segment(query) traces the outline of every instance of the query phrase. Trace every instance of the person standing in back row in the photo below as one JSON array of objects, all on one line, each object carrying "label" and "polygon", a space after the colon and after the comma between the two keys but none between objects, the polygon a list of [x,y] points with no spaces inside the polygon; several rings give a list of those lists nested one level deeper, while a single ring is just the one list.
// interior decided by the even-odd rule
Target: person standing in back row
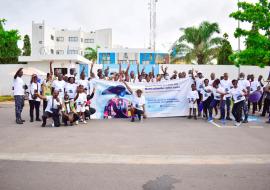
[{"label": "person standing in back row", "polygon": [[20,68],[16,73],[14,76],[13,84],[13,88],[15,104],[15,109],[16,123],[19,124],[24,124],[22,123],[26,121],[21,118],[21,114],[24,106],[24,100],[25,90],[27,87],[22,79],[23,73],[23,68]]},{"label": "person standing in back row", "polygon": [[36,112],[36,121],[41,121],[40,117],[39,119],[40,107],[40,98],[35,94],[38,93],[38,95],[41,91],[41,86],[39,82],[36,74],[33,74],[31,79],[30,86],[29,100],[30,110],[30,122],[33,122],[34,120],[34,108]]}]

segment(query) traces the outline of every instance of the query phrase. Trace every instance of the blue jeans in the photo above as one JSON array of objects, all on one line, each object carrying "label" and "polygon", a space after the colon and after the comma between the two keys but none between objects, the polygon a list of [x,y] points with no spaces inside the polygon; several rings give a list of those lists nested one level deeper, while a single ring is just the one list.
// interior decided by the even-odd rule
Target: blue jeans
[{"label": "blue jeans", "polygon": [[225,117],[225,100],[217,100],[213,99],[210,104],[209,117],[212,118],[212,116],[213,108],[216,107],[219,102],[220,104],[220,109],[221,115],[221,119],[224,119]]}]

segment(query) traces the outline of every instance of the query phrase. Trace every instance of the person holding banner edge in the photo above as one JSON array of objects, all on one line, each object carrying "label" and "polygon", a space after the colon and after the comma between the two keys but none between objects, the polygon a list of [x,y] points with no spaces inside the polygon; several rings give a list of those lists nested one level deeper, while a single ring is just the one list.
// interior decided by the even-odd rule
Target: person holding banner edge
[{"label": "person holding banner edge", "polygon": [[131,122],[134,122],[135,120],[135,118],[136,114],[141,122],[142,120],[142,115],[144,119],[146,119],[145,108],[145,98],[142,94],[142,90],[141,89],[137,89],[136,91],[136,95],[134,94],[132,90],[124,80],[123,82],[128,90],[133,96],[132,102],[130,110],[131,114]]}]

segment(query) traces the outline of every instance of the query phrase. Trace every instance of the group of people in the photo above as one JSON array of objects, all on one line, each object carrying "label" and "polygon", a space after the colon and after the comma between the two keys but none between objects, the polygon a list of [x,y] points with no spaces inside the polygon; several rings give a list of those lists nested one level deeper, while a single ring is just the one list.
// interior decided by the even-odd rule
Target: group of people
[{"label": "group of people", "polygon": [[[131,117],[133,123],[137,115],[140,121],[142,118],[146,118],[145,102],[145,97],[140,89],[134,93],[127,83],[141,82],[149,83],[187,78],[189,77],[194,81],[189,92],[187,97],[189,104],[189,119],[194,118],[202,117],[211,122],[213,121],[213,110],[217,116],[220,111],[219,118],[223,123],[226,120],[232,120],[231,113],[234,117],[235,125],[239,126],[242,122],[244,123],[248,122],[248,117],[251,106],[252,108],[252,114],[254,114],[262,109],[262,117],[269,113],[270,99],[270,89],[267,82],[260,75],[256,81],[254,75],[248,75],[246,78],[244,73],[240,73],[239,78],[233,80],[229,79],[228,73],[224,73],[224,75],[217,79],[214,73],[211,74],[209,79],[204,77],[202,72],[191,70],[187,73],[174,71],[171,77],[168,72],[168,68],[161,67],[162,73],[155,75],[153,66],[152,72],[146,73],[144,67],[141,71],[137,64],[137,73],[130,71],[130,63],[126,70],[122,70],[120,63],[119,68],[119,72],[111,72],[109,67],[103,70],[98,68],[96,75],[93,71],[93,64],[91,65],[90,74],[90,78],[86,78],[84,71],[80,73],[78,79],[75,73],[70,73],[70,75],[63,75],[57,69],[53,72],[52,67],[53,61],[50,64],[50,71],[44,81],[40,81],[35,73],[32,75],[29,87],[30,122],[38,121],[42,121],[42,126],[45,127],[47,118],[52,117],[53,121],[53,126],[58,127],[63,123],[65,125],[72,124],[87,123],[87,120],[97,111],[91,105],[91,100],[95,95],[95,80],[105,80],[122,82],[133,97],[132,103],[130,107]],[[13,86],[15,103],[16,123],[21,125],[26,121],[21,118],[21,114],[24,104],[24,97],[27,86],[22,79],[23,69],[21,68],[15,73]],[[257,101],[250,100],[249,97],[258,92],[262,94]],[[43,101],[43,115],[40,120],[40,102]],[[231,110],[232,101],[233,105]]]}]

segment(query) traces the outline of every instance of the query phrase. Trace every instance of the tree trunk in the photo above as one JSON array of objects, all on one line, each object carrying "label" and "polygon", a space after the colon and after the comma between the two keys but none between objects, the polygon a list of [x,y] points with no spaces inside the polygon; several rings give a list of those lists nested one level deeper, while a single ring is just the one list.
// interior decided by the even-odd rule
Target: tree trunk
[{"label": "tree trunk", "polygon": [[204,55],[200,54],[198,55],[197,56],[197,61],[199,65],[205,64],[204,61]]}]

